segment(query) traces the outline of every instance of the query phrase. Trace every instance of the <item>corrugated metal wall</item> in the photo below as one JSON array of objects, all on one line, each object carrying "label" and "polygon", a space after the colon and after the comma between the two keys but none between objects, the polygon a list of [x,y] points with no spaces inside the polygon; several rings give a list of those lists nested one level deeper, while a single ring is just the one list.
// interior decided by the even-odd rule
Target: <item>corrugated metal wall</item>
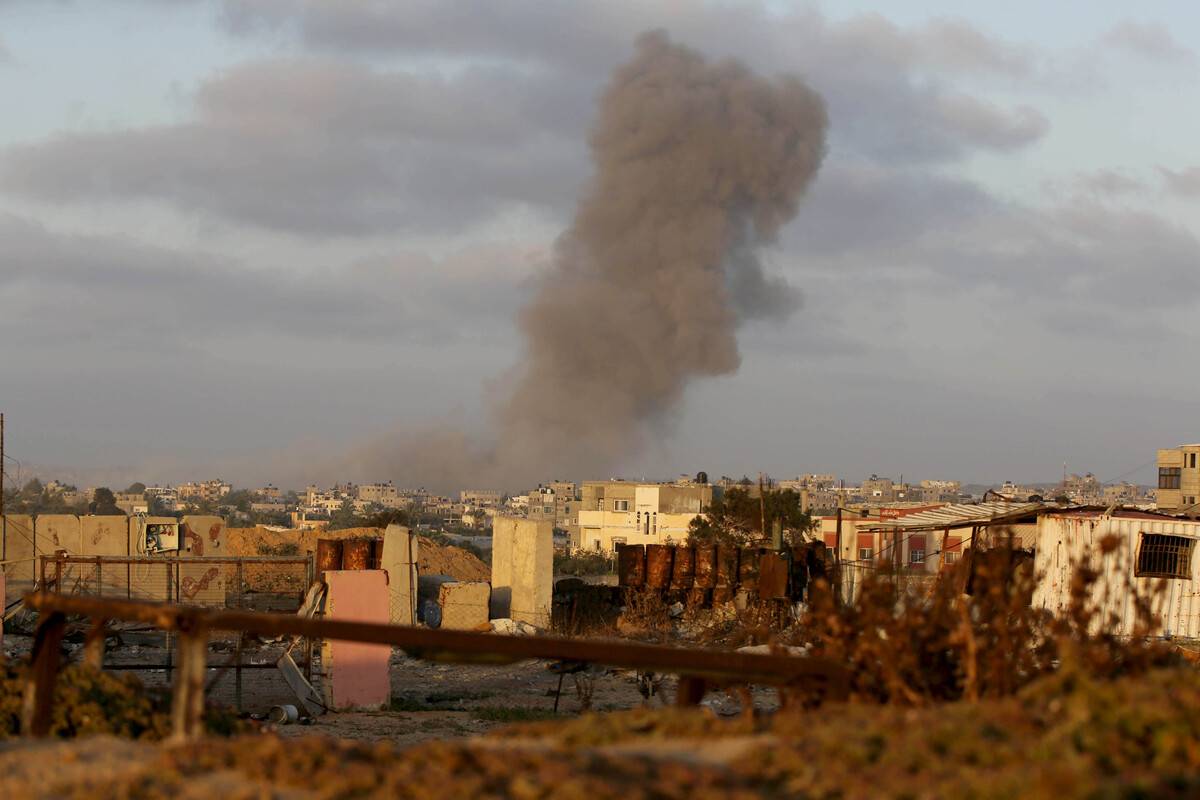
[{"label": "corrugated metal wall", "polygon": [[[1191,577],[1185,580],[1135,576],[1139,542],[1143,533],[1172,535],[1200,540],[1200,522],[1180,520],[1068,515],[1044,515],[1039,521],[1035,544],[1035,573],[1040,577],[1033,596],[1033,605],[1057,613],[1067,609],[1071,601],[1071,581],[1076,568],[1087,561],[1102,574],[1092,589],[1090,600],[1101,610],[1099,623],[1118,635],[1133,635],[1137,622],[1135,599],[1140,596],[1148,599],[1155,627],[1153,634],[1184,638],[1200,638],[1200,553],[1200,544],[1194,545],[1190,565]],[[1107,554],[1101,554],[1101,541],[1111,533],[1118,537],[1118,548]]]}]

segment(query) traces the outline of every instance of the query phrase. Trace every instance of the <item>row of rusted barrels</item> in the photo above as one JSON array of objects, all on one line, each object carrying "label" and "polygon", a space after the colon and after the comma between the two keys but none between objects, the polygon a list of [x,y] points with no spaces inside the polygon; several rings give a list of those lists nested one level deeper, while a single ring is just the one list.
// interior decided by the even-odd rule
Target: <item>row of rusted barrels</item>
[{"label": "row of rusted barrels", "polygon": [[318,574],[331,570],[359,570],[380,569],[382,564],[383,538],[358,538],[336,539],[321,538],[317,539],[316,566]]},{"label": "row of rusted barrels", "polygon": [[781,551],[765,548],[741,548],[723,545],[650,545],[618,545],[618,580],[621,587],[659,589],[745,589],[756,592],[762,598],[785,598],[798,594],[807,584],[814,558],[813,545],[804,545]]}]

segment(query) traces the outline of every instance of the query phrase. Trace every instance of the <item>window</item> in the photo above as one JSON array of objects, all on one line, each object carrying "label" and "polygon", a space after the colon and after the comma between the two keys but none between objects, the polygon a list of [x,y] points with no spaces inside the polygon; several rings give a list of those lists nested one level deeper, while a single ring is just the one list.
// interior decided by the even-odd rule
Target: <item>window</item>
[{"label": "window", "polygon": [[1160,534],[1141,533],[1135,575],[1139,577],[1157,577],[1191,579],[1190,561],[1195,540],[1183,537]]},{"label": "window", "polygon": [[910,552],[910,563],[915,564],[923,564],[925,560],[925,551],[922,549],[912,549]]},{"label": "window", "polygon": [[614,511],[629,511],[629,500],[625,499],[623,500],[619,499],[614,501]]},{"label": "window", "polygon": [[958,559],[958,552],[945,552],[942,559],[944,564],[951,564],[955,563]]},{"label": "window", "polygon": [[873,553],[872,548],[864,548],[860,547],[858,553],[858,559],[861,561],[867,561],[871,560]]},{"label": "window", "polygon": [[1194,469],[1197,467],[1197,454],[1192,452],[1189,456],[1190,463],[1189,466]]},{"label": "window", "polygon": [[1177,467],[1159,467],[1159,474],[1158,489],[1180,489],[1181,468]]}]

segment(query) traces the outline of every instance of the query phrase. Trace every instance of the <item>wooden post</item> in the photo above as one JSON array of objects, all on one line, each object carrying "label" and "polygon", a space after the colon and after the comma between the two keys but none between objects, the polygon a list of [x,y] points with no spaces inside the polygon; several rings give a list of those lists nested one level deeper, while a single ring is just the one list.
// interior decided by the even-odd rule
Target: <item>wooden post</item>
[{"label": "wooden post", "polygon": [[83,654],[83,663],[98,670],[102,669],[105,650],[106,630],[107,620],[100,618],[92,618],[92,626],[89,630],[85,639]]},{"label": "wooden post", "polygon": [[55,553],[55,591],[61,593],[62,589],[62,574],[63,564],[60,550]]},{"label": "wooden post", "polygon": [[24,690],[22,713],[22,731],[25,736],[42,738],[50,733],[53,695],[60,661],[60,649],[67,617],[61,612],[52,612],[42,619],[37,629],[31,655],[31,665],[30,674]]},{"label": "wooden post", "polygon": [[238,712],[242,712],[243,683],[242,668],[242,657],[244,637],[244,632],[238,631],[235,650],[235,707]]},{"label": "wooden post", "polygon": [[204,683],[207,655],[207,631],[201,627],[180,631],[177,638],[178,666],[174,676],[172,704],[172,739],[176,741],[194,740],[202,736],[204,731]]},{"label": "wooden post", "polygon": [[843,602],[842,591],[842,515],[843,509],[841,505],[841,501],[839,498],[839,505],[836,511],[835,565],[835,603],[840,606]]},{"label": "wooden post", "polygon": [[705,678],[687,675],[682,675],[679,679],[676,696],[676,705],[683,707],[696,706],[701,702],[707,689]]}]

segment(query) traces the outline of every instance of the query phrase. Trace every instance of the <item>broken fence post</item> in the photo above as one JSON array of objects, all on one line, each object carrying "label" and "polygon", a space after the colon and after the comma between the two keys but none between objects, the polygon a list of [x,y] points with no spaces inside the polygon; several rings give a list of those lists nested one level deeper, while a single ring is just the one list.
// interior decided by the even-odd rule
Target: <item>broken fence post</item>
[{"label": "broken fence post", "polygon": [[60,649],[67,617],[62,612],[52,612],[41,620],[36,632],[31,657],[30,675],[25,688],[22,711],[22,731],[24,735],[39,738],[48,736],[50,729],[53,695],[60,661]]},{"label": "broken fence post", "polygon": [[177,639],[178,662],[174,678],[172,705],[172,739],[179,741],[193,740],[202,736],[204,729],[204,678],[207,665],[207,630],[200,626],[188,625],[179,632]]}]

